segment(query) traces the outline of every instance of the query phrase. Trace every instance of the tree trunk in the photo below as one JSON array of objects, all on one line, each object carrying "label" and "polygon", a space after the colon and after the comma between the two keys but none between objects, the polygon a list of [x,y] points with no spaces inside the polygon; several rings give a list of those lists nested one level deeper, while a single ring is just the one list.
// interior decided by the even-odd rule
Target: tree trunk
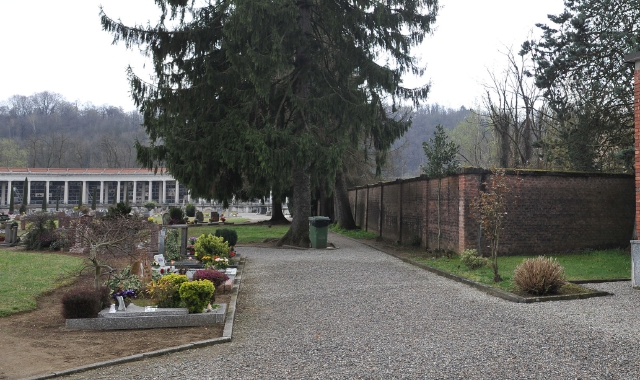
[{"label": "tree trunk", "polygon": [[324,190],[320,192],[319,200],[318,198],[317,203],[317,213],[313,215],[329,217],[333,222],[335,220],[333,196],[327,196]]},{"label": "tree trunk", "polygon": [[93,262],[94,266],[94,285],[95,289],[100,289],[101,285],[102,270],[102,266],[98,263],[96,261],[90,260]]},{"label": "tree trunk", "polygon": [[[310,244],[309,231],[309,224],[311,196],[310,174],[306,171],[310,166],[308,162],[301,162],[293,157],[292,181],[293,185],[293,218],[290,229],[278,242],[278,246],[289,245],[308,248]],[[311,83],[307,71],[310,64],[307,50],[310,45],[308,38],[312,34],[311,21],[311,8],[314,3],[310,0],[302,0],[297,2],[299,15],[298,22],[301,33],[301,42],[295,53],[295,69],[297,78],[292,85],[294,94],[299,103],[294,111],[294,115],[297,133],[301,133],[308,128],[304,115],[305,104],[308,100]]]},{"label": "tree trunk", "polygon": [[293,218],[289,231],[279,240],[278,245],[290,245],[308,248],[310,243],[309,232],[309,224],[311,195],[310,190],[310,176],[302,165],[295,163],[292,173],[293,187],[293,210],[292,214]]},{"label": "tree trunk", "polygon": [[348,194],[343,176],[342,170],[338,170],[336,174],[336,181],[334,187],[334,193],[336,221],[338,225],[341,229],[350,230],[358,229],[352,214]]},{"label": "tree trunk", "polygon": [[282,200],[279,198],[275,198],[274,196],[272,206],[272,217],[269,221],[269,223],[274,224],[289,224],[289,222],[286,218],[283,213],[282,204]]}]

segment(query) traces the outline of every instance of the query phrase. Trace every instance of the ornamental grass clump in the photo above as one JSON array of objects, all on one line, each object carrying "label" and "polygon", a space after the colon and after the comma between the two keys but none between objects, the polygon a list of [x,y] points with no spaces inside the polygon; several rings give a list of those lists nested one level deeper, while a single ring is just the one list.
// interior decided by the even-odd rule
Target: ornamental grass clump
[{"label": "ornamental grass clump", "polygon": [[461,257],[461,261],[465,266],[471,270],[474,270],[486,266],[488,262],[487,258],[482,257],[478,255],[477,250],[473,249],[467,249],[462,252]]},{"label": "ornamental grass clump", "polygon": [[194,280],[196,281],[185,282],[180,285],[179,292],[179,296],[184,302],[190,313],[201,313],[209,303],[215,291],[215,288],[212,282],[208,280]]},{"label": "ornamental grass clump", "polygon": [[513,280],[522,291],[535,295],[544,295],[557,293],[560,288],[566,283],[564,268],[559,264],[555,258],[540,256],[533,259],[527,259],[515,269]]}]

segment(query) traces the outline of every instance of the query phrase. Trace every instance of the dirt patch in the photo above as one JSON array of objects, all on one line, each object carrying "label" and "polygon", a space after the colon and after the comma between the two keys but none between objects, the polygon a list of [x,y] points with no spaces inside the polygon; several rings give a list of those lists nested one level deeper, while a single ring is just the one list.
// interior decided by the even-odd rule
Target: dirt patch
[{"label": "dirt patch", "polygon": [[[223,325],[204,327],[172,328],[135,330],[101,331],[82,331],[65,329],[65,320],[61,314],[61,298],[69,286],[42,297],[38,302],[38,308],[30,312],[0,318],[0,379],[17,379],[40,375],[122,357],[181,345],[222,336]],[[228,303],[231,298],[229,292],[216,295],[216,303]],[[93,277],[83,274],[73,286],[84,283],[90,284]]]}]

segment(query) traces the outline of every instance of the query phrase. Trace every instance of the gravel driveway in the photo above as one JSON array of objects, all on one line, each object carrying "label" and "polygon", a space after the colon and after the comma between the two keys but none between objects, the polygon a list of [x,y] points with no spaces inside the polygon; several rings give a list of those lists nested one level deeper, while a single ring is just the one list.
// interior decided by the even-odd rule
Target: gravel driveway
[{"label": "gravel driveway", "polygon": [[[351,240],[331,233],[328,239],[340,248],[335,250],[294,250],[245,247],[240,250],[247,258],[240,292],[232,342],[78,374],[69,379],[153,379],[176,378],[199,379],[333,379],[363,378],[371,379],[640,379],[640,291],[633,290],[628,282],[593,284],[595,288],[614,293],[615,296],[534,304],[517,304],[489,296],[472,288],[425,271]],[[121,341],[113,344],[126,344],[126,331]]]}]

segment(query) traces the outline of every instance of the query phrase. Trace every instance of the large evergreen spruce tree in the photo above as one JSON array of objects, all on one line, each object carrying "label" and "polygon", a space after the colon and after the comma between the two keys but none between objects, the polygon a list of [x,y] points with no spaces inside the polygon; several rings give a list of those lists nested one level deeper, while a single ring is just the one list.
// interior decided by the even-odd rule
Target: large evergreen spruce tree
[{"label": "large evergreen spruce tree", "polygon": [[142,46],[153,59],[156,82],[149,85],[129,70],[134,101],[144,116],[144,125],[151,141],[147,147],[137,143],[138,160],[148,168],[166,167],[171,174],[190,189],[193,196],[226,201],[252,182],[263,181],[276,188],[293,188],[292,227],[280,243],[308,246],[308,218],[310,214],[311,188],[321,181],[332,184],[346,148],[359,144],[356,137],[395,122],[387,110],[404,101],[418,102],[426,98],[428,86],[410,90],[400,85],[402,73],[422,74],[410,50],[429,32],[438,10],[437,0],[398,0],[353,2],[345,0],[281,0],[266,2],[251,0],[212,1],[199,7],[186,0],[157,0],[163,14],[156,26],[126,26],[102,13],[102,27],[128,46]]},{"label": "large evergreen spruce tree", "polygon": [[536,85],[542,89],[558,123],[556,139],[542,142],[553,147],[564,149],[573,170],[587,171],[616,169],[621,162],[611,162],[613,158],[623,159],[633,157],[633,66],[624,62],[625,55],[640,50],[640,0],[565,0],[565,10],[559,15],[548,15],[549,24],[537,24],[543,34],[539,41],[528,41],[523,44],[521,54],[530,54],[535,66]]}]

